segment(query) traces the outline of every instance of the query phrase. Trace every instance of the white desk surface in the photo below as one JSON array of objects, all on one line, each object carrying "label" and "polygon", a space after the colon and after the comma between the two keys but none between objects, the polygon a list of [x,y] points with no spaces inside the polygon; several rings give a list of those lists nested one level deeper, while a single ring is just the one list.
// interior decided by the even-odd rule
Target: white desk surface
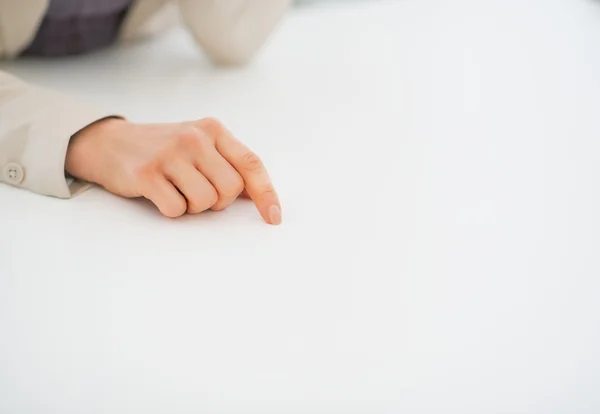
[{"label": "white desk surface", "polygon": [[213,115],[221,118],[264,158],[281,193],[285,215],[282,227],[265,226],[249,202],[239,202],[226,212],[172,219],[163,218],[145,202],[120,199],[96,188],[70,201],[50,199],[0,185],[0,412],[8,414],[52,413],[63,414],[200,413],[204,414],[387,413],[600,413],[600,3],[586,0],[477,1],[409,0],[295,11],[256,62],[246,69],[213,69],[181,29],[150,42],[85,57],[41,64],[32,60],[1,65],[19,76],[105,104],[139,121],[169,121]]}]

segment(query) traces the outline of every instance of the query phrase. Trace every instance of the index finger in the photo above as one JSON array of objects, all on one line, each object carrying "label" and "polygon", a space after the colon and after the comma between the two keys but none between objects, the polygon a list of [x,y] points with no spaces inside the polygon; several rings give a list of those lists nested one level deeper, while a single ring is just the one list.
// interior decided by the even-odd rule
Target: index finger
[{"label": "index finger", "polygon": [[238,140],[225,128],[220,126],[214,136],[217,151],[235,168],[242,177],[244,181],[246,191],[256,206],[264,220],[268,223],[276,225],[281,224],[281,207],[279,199],[268,173],[260,157]]}]

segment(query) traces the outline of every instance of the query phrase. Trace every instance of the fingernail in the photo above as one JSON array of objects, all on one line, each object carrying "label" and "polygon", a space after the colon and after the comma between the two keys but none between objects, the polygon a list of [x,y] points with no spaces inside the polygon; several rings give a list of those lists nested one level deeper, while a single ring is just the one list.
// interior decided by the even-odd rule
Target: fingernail
[{"label": "fingernail", "polygon": [[276,205],[274,205],[270,207],[269,212],[269,219],[271,224],[275,225],[279,225],[281,222],[282,217],[281,216],[281,212],[280,208]]}]

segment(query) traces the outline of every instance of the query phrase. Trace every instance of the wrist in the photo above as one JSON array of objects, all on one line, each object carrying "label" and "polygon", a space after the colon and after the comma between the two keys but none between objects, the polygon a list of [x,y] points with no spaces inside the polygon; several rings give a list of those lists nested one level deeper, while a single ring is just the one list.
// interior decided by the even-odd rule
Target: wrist
[{"label": "wrist", "polygon": [[68,147],[65,162],[65,169],[68,174],[75,178],[86,181],[96,183],[100,183],[106,163],[106,155],[111,139],[118,135],[120,130],[129,123],[121,118],[112,117],[102,119],[91,124],[74,134],[71,139]]}]

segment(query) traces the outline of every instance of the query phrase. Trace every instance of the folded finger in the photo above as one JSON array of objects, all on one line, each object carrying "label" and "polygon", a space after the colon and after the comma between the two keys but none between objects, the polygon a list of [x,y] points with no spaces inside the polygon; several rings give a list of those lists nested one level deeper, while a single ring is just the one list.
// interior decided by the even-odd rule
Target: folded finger
[{"label": "folded finger", "polygon": [[217,203],[218,199],[217,191],[204,175],[199,171],[190,163],[183,161],[179,161],[170,164],[165,167],[165,175],[168,180],[174,184],[183,195],[187,201],[187,212],[191,214],[196,214],[209,209]]},{"label": "folded finger", "polygon": [[205,149],[204,147],[195,158],[195,166],[210,182],[217,192],[218,196],[218,200],[210,209],[217,211],[224,209],[233,203],[244,189],[244,180],[232,165],[211,145],[207,145]]},{"label": "folded finger", "polygon": [[144,197],[152,201],[162,214],[165,216],[173,218],[181,216],[186,212],[187,206],[186,200],[175,187],[175,186],[161,175],[157,175],[144,182],[141,193]]}]

